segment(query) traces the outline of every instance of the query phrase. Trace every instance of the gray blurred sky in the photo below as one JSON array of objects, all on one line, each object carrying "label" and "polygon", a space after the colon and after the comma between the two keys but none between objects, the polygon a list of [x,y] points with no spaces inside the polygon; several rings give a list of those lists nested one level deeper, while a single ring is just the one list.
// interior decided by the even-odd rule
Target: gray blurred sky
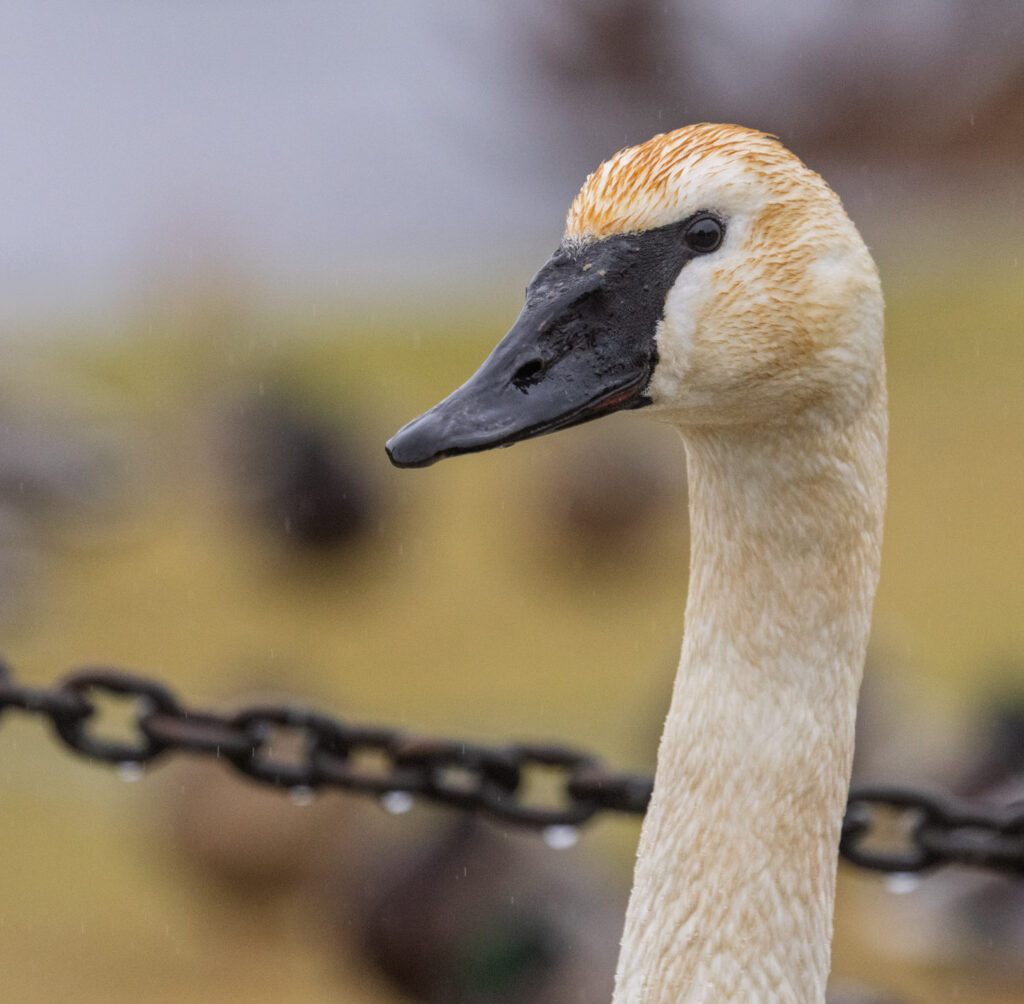
[{"label": "gray blurred sky", "polygon": [[0,188],[4,208],[0,239],[1,316],[114,299],[136,283],[222,258],[264,282],[334,285],[457,245],[466,231],[481,233],[516,225],[534,192],[505,173],[498,198],[480,166],[470,130],[456,143],[463,104],[478,105],[480,63],[459,63],[438,33],[424,3],[266,3],[220,0],[214,3],[10,3],[0,8]]},{"label": "gray blurred sky", "polygon": [[337,298],[349,289],[423,286],[455,273],[485,274],[514,269],[511,284],[521,287],[538,252],[556,244],[567,202],[599,158],[654,131],[704,117],[730,118],[795,137],[817,135],[822,102],[852,93],[870,113],[873,102],[902,110],[926,132],[945,116],[964,118],[998,88],[1022,47],[1024,3],[979,0],[966,27],[963,3],[808,0],[782,5],[761,0],[635,5],[648,18],[616,48],[616,32],[594,12],[627,9],[610,2],[521,3],[327,2],[40,2],[5,0],[0,8],[0,324],[103,309],[153,287],[224,268],[267,291]]}]

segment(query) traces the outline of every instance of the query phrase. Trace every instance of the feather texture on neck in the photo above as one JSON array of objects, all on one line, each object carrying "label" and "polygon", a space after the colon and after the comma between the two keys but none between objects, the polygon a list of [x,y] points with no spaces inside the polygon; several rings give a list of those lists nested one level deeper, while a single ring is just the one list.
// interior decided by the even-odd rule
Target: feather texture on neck
[{"label": "feather texture on neck", "polygon": [[886,420],[884,370],[882,366],[855,416],[840,421],[812,409],[788,424],[684,429],[689,469],[692,558],[683,653],[659,753],[654,799],[645,822],[617,980],[615,1004],[747,1001],[821,1002],[828,970],[838,840],[852,761],[855,710],[878,574],[885,493]]}]

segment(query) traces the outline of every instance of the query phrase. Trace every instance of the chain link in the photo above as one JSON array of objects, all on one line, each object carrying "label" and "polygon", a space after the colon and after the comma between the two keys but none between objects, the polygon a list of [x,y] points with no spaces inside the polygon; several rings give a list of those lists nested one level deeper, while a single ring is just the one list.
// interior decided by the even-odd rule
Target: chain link
[{"label": "chain link", "polygon": [[[143,765],[175,752],[220,758],[257,783],[296,790],[340,789],[379,796],[399,792],[446,806],[483,813],[509,824],[538,829],[555,826],[579,826],[601,812],[643,815],[651,797],[652,781],[649,776],[611,770],[595,755],[561,745],[520,743],[491,748],[456,740],[414,736],[386,727],[352,724],[306,709],[284,705],[257,705],[229,715],[187,708],[160,682],[109,668],[86,668],[67,675],[53,688],[32,688],[16,683],[8,667],[0,661],[0,717],[7,708],[45,717],[65,744],[84,757],[115,765]],[[851,791],[840,842],[840,854],[853,865],[882,872],[919,874],[950,863],[1024,877],[1024,801],[1005,806],[988,806],[903,787],[855,786]],[[127,701],[131,711],[129,738],[107,739],[97,699]],[[555,796],[540,800],[533,792],[544,773]]]}]

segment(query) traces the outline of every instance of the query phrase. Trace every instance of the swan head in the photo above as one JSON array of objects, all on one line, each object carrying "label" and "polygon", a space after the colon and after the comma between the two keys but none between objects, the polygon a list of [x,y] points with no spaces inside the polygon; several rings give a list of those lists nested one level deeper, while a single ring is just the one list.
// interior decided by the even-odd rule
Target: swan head
[{"label": "swan head", "polygon": [[420,467],[447,456],[502,446],[593,419],[612,411],[648,407],[681,426],[785,422],[810,409],[855,410],[877,381],[881,362],[882,301],[877,272],[863,241],[830,187],[772,136],[733,125],[702,124],[685,127],[617,153],[589,176],[570,207],[562,243],[529,283],[520,318],[471,379],[442,402],[402,428],[386,445],[393,464]]}]

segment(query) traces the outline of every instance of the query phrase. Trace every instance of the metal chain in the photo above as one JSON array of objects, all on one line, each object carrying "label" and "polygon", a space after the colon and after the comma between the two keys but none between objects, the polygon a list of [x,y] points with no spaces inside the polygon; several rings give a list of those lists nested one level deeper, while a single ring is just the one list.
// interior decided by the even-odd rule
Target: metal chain
[{"label": "metal chain", "polygon": [[[80,755],[113,765],[142,766],[177,751],[220,759],[258,783],[309,793],[331,788],[382,796],[399,793],[456,808],[484,813],[511,825],[536,828],[581,825],[601,811],[643,815],[651,797],[652,781],[649,776],[610,770],[597,756],[558,744],[516,743],[492,748],[457,740],[414,736],[392,728],[347,723],[313,711],[286,705],[257,705],[229,715],[185,707],[163,683],[113,669],[89,668],[72,672],[53,688],[34,688],[17,684],[7,666],[0,662],[0,714],[11,708],[47,718],[60,740]],[[901,787],[853,787],[840,840],[840,853],[851,864],[881,872],[921,873],[946,864],[966,865],[1024,877],[1024,801],[1007,806],[988,806]],[[97,701],[104,698],[124,700],[133,705],[128,738],[106,738]],[[545,773],[555,797],[540,800],[532,791]]]}]

